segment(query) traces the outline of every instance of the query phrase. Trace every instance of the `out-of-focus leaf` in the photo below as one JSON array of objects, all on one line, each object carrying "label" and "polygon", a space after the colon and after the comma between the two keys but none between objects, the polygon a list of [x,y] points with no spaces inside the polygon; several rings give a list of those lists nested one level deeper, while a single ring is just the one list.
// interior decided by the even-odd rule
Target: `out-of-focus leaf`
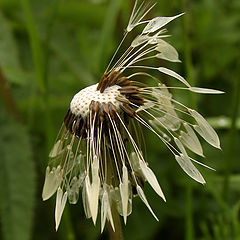
[{"label": "out-of-focus leaf", "polygon": [[[16,42],[15,43],[15,39],[13,36],[12,30],[8,21],[3,15],[0,11],[0,65],[4,75],[11,74],[11,71],[8,71],[11,69],[13,72],[20,71],[20,67]],[[20,77],[17,82],[18,83],[24,83],[24,78]],[[10,83],[12,79],[13,78],[9,78]]]},{"label": "out-of-focus leaf", "polygon": [[1,0],[0,3],[0,8],[6,10],[12,9],[11,10],[14,8],[16,9],[16,6],[17,8],[19,2],[17,1],[19,0]]},{"label": "out-of-focus leaf", "polygon": [[19,65],[17,53],[17,48],[14,37],[13,38],[12,30],[7,20],[2,14],[0,11],[0,64],[2,68],[6,67],[19,68]]},{"label": "out-of-focus leaf", "polygon": [[70,21],[74,23],[88,25],[92,25],[96,26],[96,23],[100,28],[103,19],[105,15],[104,6],[103,8],[102,4],[94,4],[88,1],[70,0],[72,1],[62,1],[61,5],[59,7],[59,15],[58,13],[59,18],[63,20],[64,21]]},{"label": "out-of-focus leaf", "polygon": [[100,42],[98,43],[98,47],[96,51],[96,55],[95,59],[96,67],[97,70],[101,68],[107,66],[108,62],[104,63],[104,64],[102,67],[102,60],[106,60],[107,55],[105,54],[109,51],[106,50],[109,50],[108,46],[109,46],[112,39],[112,35],[116,22],[117,14],[120,6],[121,0],[116,0],[110,2],[109,6],[104,22],[100,39]]},{"label": "out-of-focus leaf", "polygon": [[29,0],[22,0],[20,1],[25,17],[25,22],[28,32],[31,49],[34,64],[36,76],[37,83],[39,88],[42,92],[46,91],[46,84],[44,79],[43,68],[43,50],[40,41],[38,32],[36,26]]},{"label": "out-of-focus leaf", "polygon": [[[240,174],[231,174],[229,178],[229,186],[232,191],[239,194],[240,192],[239,186],[240,184]],[[224,183],[224,177],[218,174],[219,175],[215,174],[217,175],[208,176],[213,186],[212,187],[213,189],[215,185],[221,187]],[[209,189],[211,191],[211,183]],[[220,189],[219,190],[220,192]]]},{"label": "out-of-focus leaf", "polygon": [[81,81],[90,84],[88,83],[93,83],[93,77],[88,68],[81,57],[81,54],[77,47],[78,45],[73,34],[74,33],[69,32],[65,29],[62,29],[62,26],[58,24],[55,24],[55,26],[52,38],[50,44],[50,49],[55,52],[56,56],[73,72]]},{"label": "out-of-focus leaf", "polygon": [[210,215],[208,222],[202,222],[200,225],[201,228],[203,233],[203,237],[199,239],[204,240],[209,240],[234,239],[238,240],[240,235],[239,226],[240,225],[239,218],[239,209],[240,203],[239,201],[224,211],[220,211],[220,212],[214,215]]},{"label": "out-of-focus leaf", "polygon": [[[230,129],[231,125],[231,118],[226,116],[221,116],[217,117],[213,117],[207,118],[207,120],[211,125],[212,127],[213,125],[214,129]],[[240,118],[237,118],[236,123],[236,128],[239,129],[240,129]]]},{"label": "out-of-focus leaf", "polygon": [[16,122],[4,111],[1,105],[0,118],[0,133],[1,131],[0,140],[0,180],[1,184],[0,199],[0,205],[3,240],[27,240],[31,238],[31,232],[33,220],[33,213],[35,189],[35,180],[34,167],[29,137],[25,128]]},{"label": "out-of-focus leaf", "polygon": [[[195,32],[195,38],[192,42],[196,51],[201,51],[201,60],[199,64],[201,67],[199,75],[199,79],[202,77],[205,81],[213,79],[219,75],[226,74],[229,67],[234,60],[234,59],[238,58],[239,54],[235,47],[240,38],[239,31],[236,31],[240,19],[239,10],[239,6],[231,4],[231,8],[235,11],[230,10],[226,11],[224,10],[229,6],[227,2],[223,2],[216,5],[216,2],[214,1],[203,0],[197,4],[193,12],[193,20],[195,28],[199,30]],[[221,53],[224,53],[224,57],[219,57],[219,49],[221,49]],[[208,51],[202,51],[202,49],[208,49]],[[232,2],[238,2],[237,0]]]},{"label": "out-of-focus leaf", "polygon": [[16,84],[22,85],[26,85],[28,83],[34,78],[34,74],[31,72],[24,71],[19,68],[20,69],[15,69],[6,67],[4,70],[5,75],[9,82]]}]

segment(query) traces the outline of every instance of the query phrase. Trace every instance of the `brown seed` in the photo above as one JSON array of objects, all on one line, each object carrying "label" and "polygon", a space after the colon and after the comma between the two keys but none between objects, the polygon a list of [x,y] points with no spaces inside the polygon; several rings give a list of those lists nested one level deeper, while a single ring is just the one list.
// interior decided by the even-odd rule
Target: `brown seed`
[{"label": "brown seed", "polygon": [[104,103],[102,103],[104,113],[105,117],[104,119],[107,125],[107,128],[110,128],[111,126],[111,124],[109,118],[110,112],[108,106],[108,104]]},{"label": "brown seed", "polygon": [[128,98],[129,100],[129,101],[135,104],[140,106],[143,105],[144,101],[142,97],[138,95],[131,94],[131,96],[130,94]]},{"label": "brown seed", "polygon": [[122,73],[118,71],[114,71],[112,75],[111,76],[110,78],[109,76],[109,86],[111,86],[115,85],[118,79],[121,74]]},{"label": "brown seed", "polygon": [[66,128],[68,126],[69,122],[70,119],[72,114],[70,108],[65,116],[65,121],[64,121]]},{"label": "brown seed", "polygon": [[117,96],[116,99],[117,100],[123,103],[130,104],[130,102],[127,98],[119,96]]},{"label": "brown seed", "polygon": [[66,113],[64,118],[64,122],[65,124],[68,118],[70,113],[70,109],[68,109],[67,113]]},{"label": "brown seed", "polygon": [[124,104],[120,106],[123,111],[129,116],[131,117],[135,117],[135,113],[136,114],[133,108],[132,108],[128,105],[126,104]]},{"label": "brown seed", "polygon": [[116,108],[112,103],[108,103],[108,106],[111,118],[114,120],[116,120],[116,115],[118,112]]},{"label": "brown seed", "polygon": [[97,89],[98,90],[102,89],[103,81],[107,78],[110,73],[111,72],[106,72],[108,73],[104,73],[100,80],[98,84]]},{"label": "brown seed", "polygon": [[99,119],[101,123],[103,123],[105,118],[104,114],[104,110],[102,104],[101,104],[99,108]]},{"label": "brown seed", "polygon": [[83,123],[83,121],[80,116],[79,116],[76,121],[75,123],[74,132],[76,135],[80,137],[80,133]]},{"label": "brown seed", "polygon": [[131,82],[127,77],[122,77],[118,79],[117,78],[116,85],[123,86],[121,87],[125,86],[129,86],[131,83]]},{"label": "brown seed", "polygon": [[119,90],[121,94],[138,94],[139,92],[139,88],[135,86],[125,86],[119,89]]},{"label": "brown seed", "polygon": [[82,126],[80,131],[79,136],[80,137],[86,138],[87,137],[86,132],[86,127],[85,129],[86,125],[86,120],[83,120],[82,122]]},{"label": "brown seed", "polygon": [[118,82],[118,79],[122,72],[114,70],[115,71],[108,72],[104,74],[101,78],[97,87],[97,91],[98,89],[102,94],[106,88],[114,85]]}]

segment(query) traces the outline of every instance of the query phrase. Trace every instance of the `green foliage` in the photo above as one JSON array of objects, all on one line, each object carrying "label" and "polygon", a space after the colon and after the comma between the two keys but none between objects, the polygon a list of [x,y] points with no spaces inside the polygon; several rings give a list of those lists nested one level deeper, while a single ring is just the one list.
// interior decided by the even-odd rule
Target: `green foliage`
[{"label": "green foliage", "polygon": [[10,68],[14,69],[19,68],[19,64],[17,54],[17,47],[15,39],[13,35],[12,30],[10,24],[0,11],[0,36],[1,34],[0,43],[0,65],[5,68]]},{"label": "green foliage", "polygon": [[0,199],[0,216],[2,228],[3,240],[26,240],[31,239],[31,235],[33,224],[33,211],[34,205],[36,184],[35,179],[35,175],[36,175],[33,161],[33,157],[30,143],[30,139],[26,130],[22,125],[18,123],[2,109],[0,110],[0,133],[1,131],[0,140],[0,180],[1,184]]},{"label": "green foliage", "polygon": [[46,88],[43,77],[43,55],[39,38],[34,21],[29,0],[20,0],[25,17],[26,25],[28,32],[33,58],[35,69],[37,82],[40,90],[44,92],[45,90],[46,92]]},{"label": "green foliage", "polygon": [[116,23],[117,15],[120,6],[121,0],[115,0],[117,1],[112,1],[107,10],[105,19],[102,30],[101,36],[99,40],[100,40],[98,46],[96,50],[95,63],[96,69],[100,70],[105,69],[103,68],[107,66],[101,66],[102,64],[102,60],[105,59],[106,59],[107,62],[106,53],[108,53],[109,45],[111,45],[111,41],[113,37],[114,27],[116,27]]},{"label": "green foliage", "polygon": [[217,215],[210,215],[209,217],[209,221],[201,223],[201,227],[203,234],[202,240],[217,240],[230,239],[239,240],[240,238],[240,228],[239,230],[240,225],[239,216],[240,206],[238,201],[232,208],[228,208],[226,212],[215,214]]},{"label": "green foliage", "polygon": [[8,21],[0,11],[0,65],[3,72],[6,76],[10,82],[16,83],[19,84],[23,84],[26,82],[25,78],[25,74],[21,71],[20,66],[18,59],[18,53],[17,44],[15,39],[13,35],[13,31],[9,21]]}]

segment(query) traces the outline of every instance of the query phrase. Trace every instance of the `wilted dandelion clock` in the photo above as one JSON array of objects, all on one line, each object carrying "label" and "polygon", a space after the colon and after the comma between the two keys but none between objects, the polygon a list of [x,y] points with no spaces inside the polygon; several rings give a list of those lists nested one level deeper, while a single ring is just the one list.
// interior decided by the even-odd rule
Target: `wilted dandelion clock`
[{"label": "wilted dandelion clock", "polygon": [[[138,6],[136,1],[123,39],[105,72],[98,83],[81,90],[73,97],[54,145],[49,155],[50,160],[46,172],[45,181],[42,194],[43,200],[47,200],[56,192],[55,222],[57,231],[67,199],[70,204],[76,204],[81,193],[86,217],[91,218],[95,225],[99,212],[101,220],[101,230],[103,231],[106,221],[110,221],[113,231],[115,228],[112,208],[117,209],[126,224],[127,216],[131,214],[133,196],[139,196],[155,218],[157,218],[150,206],[143,190],[144,182],[148,182],[158,195],[165,201],[165,197],[154,173],[144,158],[140,139],[144,137],[139,130],[140,125],[156,134],[165,146],[171,151],[180,167],[191,177],[198,182],[205,184],[204,179],[193,163],[204,165],[188,156],[186,148],[203,157],[203,150],[197,135],[199,135],[214,147],[221,148],[218,136],[214,130],[202,116],[194,110],[187,107],[173,98],[167,86],[158,79],[148,73],[149,69],[169,76],[182,83],[184,87],[176,87],[177,89],[200,93],[222,93],[216,90],[192,87],[185,79],[175,72],[164,67],[155,67],[144,65],[146,59],[157,58],[173,62],[180,62],[176,49],[164,40],[168,36],[164,28],[168,23],[182,15],[181,14],[171,17],[158,17],[148,20],[143,20],[146,14],[155,6],[143,3]],[[142,30],[141,34],[135,37],[131,44],[118,60],[114,60],[118,51],[128,34],[137,27]],[[148,83],[150,79],[156,80],[156,85],[151,87]],[[125,72],[130,68],[135,71],[127,76]]]}]

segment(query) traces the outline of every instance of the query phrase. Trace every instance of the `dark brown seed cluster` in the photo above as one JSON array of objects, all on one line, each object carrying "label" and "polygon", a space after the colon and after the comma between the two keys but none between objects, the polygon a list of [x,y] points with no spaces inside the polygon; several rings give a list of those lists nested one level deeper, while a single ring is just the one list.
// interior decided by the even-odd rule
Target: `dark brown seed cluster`
[{"label": "dark brown seed cluster", "polygon": [[129,121],[129,117],[134,118],[136,114],[136,110],[139,106],[143,105],[143,98],[139,94],[139,88],[131,85],[131,81],[126,77],[120,77],[121,72],[115,71],[111,71],[113,72],[108,72],[103,75],[96,89],[103,93],[105,89],[111,86],[115,85],[120,86],[119,91],[121,95],[115,99],[121,103],[120,106],[121,110],[116,108],[117,107],[110,102],[104,103],[105,102],[92,101],[89,107],[89,113],[86,118],[86,116],[76,115],[72,113],[70,109],[67,112],[64,118],[64,123],[68,131],[69,131],[79,137],[86,138],[88,130],[94,125],[95,130],[99,129],[100,125],[102,128],[102,132],[108,135],[109,129],[111,129],[113,124],[112,121],[116,124],[117,129],[120,125],[119,116],[122,117],[126,125]]},{"label": "dark brown seed cluster", "polygon": [[76,136],[84,138],[88,137],[87,136],[87,131],[94,127],[95,131],[97,131],[100,127],[101,125],[102,131],[102,132],[108,135],[108,131],[112,128],[112,120],[115,123],[117,128],[119,128],[119,120],[117,114],[120,114],[119,113],[115,106],[111,103],[101,103],[97,101],[92,101],[89,107],[89,115],[86,117],[82,117],[81,115],[77,116],[72,113],[70,109],[68,111],[66,115],[65,114],[64,122],[67,129],[68,130],[73,134],[73,132]]},{"label": "dark brown seed cluster", "polygon": [[109,71],[111,72],[104,73],[104,74],[101,78],[97,87],[97,91],[98,89],[102,94],[106,88],[112,86],[116,85],[121,86],[121,87],[130,85],[131,83],[127,77],[120,77],[121,73],[120,71]]},{"label": "dark brown seed cluster", "polygon": [[81,136],[86,137],[86,130],[85,132],[86,126],[86,120],[84,119],[80,116],[76,116],[76,115],[72,113],[70,109],[69,108],[64,118],[64,123],[68,131],[75,134],[76,135],[80,137]]}]

